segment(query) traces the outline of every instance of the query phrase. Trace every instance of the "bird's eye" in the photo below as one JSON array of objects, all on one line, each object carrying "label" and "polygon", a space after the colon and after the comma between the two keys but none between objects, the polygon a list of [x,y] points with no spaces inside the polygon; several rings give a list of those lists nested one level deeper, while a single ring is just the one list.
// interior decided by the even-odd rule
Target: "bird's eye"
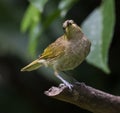
[{"label": "bird's eye", "polygon": [[75,23],[74,22],[73,20],[72,20],[67,20],[67,26],[69,26]]},{"label": "bird's eye", "polygon": [[75,22],[72,20],[68,20],[67,23],[69,25],[71,25]]},{"label": "bird's eye", "polygon": [[71,22],[67,22],[67,26],[69,26],[73,24]]}]

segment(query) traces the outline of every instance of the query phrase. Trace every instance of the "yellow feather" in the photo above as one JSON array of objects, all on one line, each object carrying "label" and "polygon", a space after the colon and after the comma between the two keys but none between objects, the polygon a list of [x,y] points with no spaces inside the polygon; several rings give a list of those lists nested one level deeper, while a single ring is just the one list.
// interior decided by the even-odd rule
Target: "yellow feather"
[{"label": "yellow feather", "polygon": [[[65,47],[63,42],[62,44],[63,40],[64,42],[64,37],[63,36],[57,40],[56,41],[56,42],[49,45],[40,56],[39,60],[40,59],[50,59],[48,58],[52,59],[50,58],[55,58],[60,56],[64,54]],[[61,41],[61,39],[62,39],[62,40]]]},{"label": "yellow feather", "polygon": [[40,64],[39,59],[38,59],[34,61],[21,69],[21,71],[30,71],[35,70],[41,66],[41,62]]}]

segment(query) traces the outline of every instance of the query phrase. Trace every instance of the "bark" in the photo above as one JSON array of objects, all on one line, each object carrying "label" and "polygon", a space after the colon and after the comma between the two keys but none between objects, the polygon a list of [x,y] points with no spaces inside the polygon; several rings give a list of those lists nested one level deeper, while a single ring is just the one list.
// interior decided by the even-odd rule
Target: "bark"
[{"label": "bark", "polygon": [[89,86],[87,86],[83,83],[76,83],[74,84],[73,85],[73,86],[71,90],[64,85],[62,84],[58,86],[60,87],[52,87],[47,91],[45,91],[45,93],[46,95],[54,98],[60,100],[71,103],[75,105],[80,107],[81,108],[85,109],[94,113],[120,113],[120,96],[118,96],[112,95],[96,89]]}]

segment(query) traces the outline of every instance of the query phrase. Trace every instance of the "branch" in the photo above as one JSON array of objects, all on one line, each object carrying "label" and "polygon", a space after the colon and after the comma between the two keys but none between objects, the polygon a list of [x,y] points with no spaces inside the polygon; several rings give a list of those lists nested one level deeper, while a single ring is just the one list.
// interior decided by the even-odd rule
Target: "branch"
[{"label": "branch", "polygon": [[54,87],[50,88],[47,92],[46,90],[45,93],[46,95],[54,98],[60,100],[71,103],[94,113],[120,113],[120,96],[115,96],[104,92],[93,88],[85,85],[84,83],[77,83],[73,84],[72,90],[69,89],[64,85],[63,84],[58,87]]}]

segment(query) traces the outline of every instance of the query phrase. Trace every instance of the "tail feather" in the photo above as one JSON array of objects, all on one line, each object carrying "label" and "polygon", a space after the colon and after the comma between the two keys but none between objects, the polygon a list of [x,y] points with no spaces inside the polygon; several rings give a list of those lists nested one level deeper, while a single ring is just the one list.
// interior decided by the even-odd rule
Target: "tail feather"
[{"label": "tail feather", "polygon": [[39,62],[39,59],[38,59],[34,61],[21,69],[21,71],[32,71],[37,69],[41,66],[43,65]]}]

